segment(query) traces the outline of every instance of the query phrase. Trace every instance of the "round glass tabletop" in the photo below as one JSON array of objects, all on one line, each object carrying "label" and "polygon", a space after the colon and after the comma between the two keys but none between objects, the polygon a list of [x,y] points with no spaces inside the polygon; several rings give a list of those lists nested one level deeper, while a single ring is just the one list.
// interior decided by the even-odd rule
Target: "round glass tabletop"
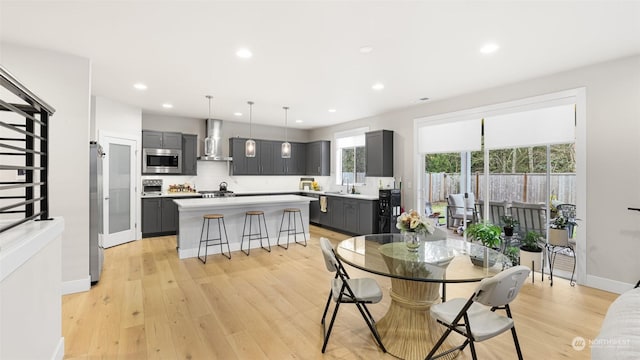
[{"label": "round glass tabletop", "polygon": [[472,282],[493,276],[511,265],[509,258],[501,253],[478,244],[458,239],[451,239],[435,241],[422,241],[416,251],[412,251],[406,246],[403,234],[376,234],[355,237],[341,241],[336,248],[336,253],[340,260],[347,264],[371,273],[396,278],[416,281],[446,283]]}]

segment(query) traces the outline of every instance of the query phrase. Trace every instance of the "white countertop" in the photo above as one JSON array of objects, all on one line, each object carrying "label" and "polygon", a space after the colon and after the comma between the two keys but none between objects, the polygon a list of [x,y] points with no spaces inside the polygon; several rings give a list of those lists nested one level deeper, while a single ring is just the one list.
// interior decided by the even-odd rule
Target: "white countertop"
[{"label": "white countertop", "polygon": [[299,192],[304,193],[322,195],[349,198],[368,200],[378,200],[378,196],[376,195],[357,194],[353,194],[341,192],[321,191],[306,190],[302,190]]},{"label": "white countertop", "polygon": [[[277,196],[283,194],[299,193],[332,196],[368,200],[378,200],[378,195],[353,194],[330,192],[323,191],[303,190],[293,189],[295,190],[255,190],[234,192],[235,196],[242,197],[243,195],[266,194],[263,196],[270,196],[268,195]],[[180,192],[170,193],[164,192],[160,195],[142,195],[141,198],[150,198],[167,197],[171,198],[190,197],[198,197],[202,195],[198,193],[188,193]]]},{"label": "white countertop", "polygon": [[175,199],[174,201],[178,206],[179,210],[192,210],[205,208],[228,207],[241,207],[268,204],[297,203],[308,203],[315,200],[311,198],[297,195],[268,195],[266,196],[255,196],[233,197],[205,198],[181,199]]}]

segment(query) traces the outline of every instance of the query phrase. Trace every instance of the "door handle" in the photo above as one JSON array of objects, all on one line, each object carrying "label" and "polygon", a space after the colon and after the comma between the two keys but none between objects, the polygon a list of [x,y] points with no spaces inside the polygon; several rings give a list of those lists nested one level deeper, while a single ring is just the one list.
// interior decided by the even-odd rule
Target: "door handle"
[{"label": "door handle", "polygon": [[105,197],[104,200],[109,200],[109,197]]},{"label": "door handle", "polygon": [[628,210],[635,211],[640,211],[640,208],[628,207]]}]

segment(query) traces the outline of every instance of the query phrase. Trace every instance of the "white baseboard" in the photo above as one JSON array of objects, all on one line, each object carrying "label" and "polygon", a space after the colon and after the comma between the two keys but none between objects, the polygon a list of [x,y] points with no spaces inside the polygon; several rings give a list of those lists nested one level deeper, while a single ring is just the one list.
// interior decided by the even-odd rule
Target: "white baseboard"
[{"label": "white baseboard", "polygon": [[585,285],[591,287],[606,291],[620,294],[629,290],[633,288],[636,284],[631,284],[609,279],[595,276],[591,275],[587,275],[587,277]]},{"label": "white baseboard", "polygon": [[53,360],[62,360],[64,357],[64,337],[61,337],[57,346],[55,352],[51,358]]},{"label": "white baseboard", "polygon": [[68,281],[64,281],[62,284],[62,295],[83,292],[90,290],[91,284],[90,276],[85,277],[87,278]]}]

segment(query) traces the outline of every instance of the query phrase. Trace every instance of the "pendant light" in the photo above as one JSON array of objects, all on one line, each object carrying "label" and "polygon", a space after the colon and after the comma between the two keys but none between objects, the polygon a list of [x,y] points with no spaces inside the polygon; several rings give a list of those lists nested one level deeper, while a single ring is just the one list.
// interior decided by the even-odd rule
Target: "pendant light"
[{"label": "pendant light", "polygon": [[245,145],[245,156],[248,157],[255,157],[256,155],[256,144],[254,140],[252,138],[252,107],[254,103],[255,102],[249,101],[248,102],[248,103],[250,107],[250,135],[248,140],[246,140]]},{"label": "pendant light", "polygon": [[[210,156],[214,154],[214,150],[216,145],[216,140],[219,140],[214,138],[209,134],[208,135],[205,139],[205,154],[206,156]],[[209,109],[207,121],[211,119],[211,101],[213,97],[209,95],[204,96],[208,99],[209,103]]]},{"label": "pendant light", "polygon": [[291,145],[287,140],[287,112],[289,108],[285,106],[285,107],[282,108],[285,110],[285,141],[281,146],[281,157],[284,158],[291,158]]}]

